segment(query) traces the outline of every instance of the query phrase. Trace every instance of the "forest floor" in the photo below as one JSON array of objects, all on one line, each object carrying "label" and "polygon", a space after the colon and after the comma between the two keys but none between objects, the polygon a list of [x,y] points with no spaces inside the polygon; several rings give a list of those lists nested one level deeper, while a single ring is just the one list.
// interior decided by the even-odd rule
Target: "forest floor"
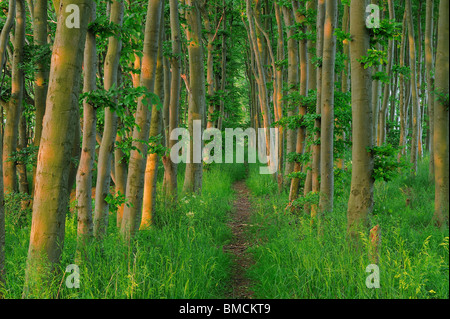
[{"label": "forest floor", "polygon": [[231,299],[252,299],[254,293],[251,289],[251,281],[246,275],[247,270],[254,262],[251,254],[247,251],[250,245],[246,230],[249,224],[252,210],[249,198],[250,198],[251,194],[250,190],[248,189],[244,180],[241,180],[234,183],[233,188],[236,194],[230,221],[228,225],[231,229],[233,235],[230,244],[224,246],[224,251],[232,255],[232,264],[230,286],[228,289],[227,297]]}]

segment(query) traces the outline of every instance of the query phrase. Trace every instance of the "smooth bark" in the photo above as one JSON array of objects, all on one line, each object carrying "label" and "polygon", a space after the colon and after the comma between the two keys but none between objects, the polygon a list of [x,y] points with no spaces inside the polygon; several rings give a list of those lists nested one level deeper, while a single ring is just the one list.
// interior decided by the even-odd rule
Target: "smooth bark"
[{"label": "smooth bark", "polygon": [[81,71],[89,13],[94,1],[82,0],[74,1],[80,7],[80,28],[67,28],[65,22],[68,14],[65,9],[67,5],[73,4],[74,0],[61,0],[61,6],[62,10],[58,20],[51,62],[48,91],[46,103],[47,107],[39,151],[38,158],[33,206],[33,212],[25,282],[24,297],[41,297],[43,292],[51,278],[51,271],[60,258],[63,249],[65,228],[65,217],[69,199],[68,184],[71,151],[72,151],[78,112],[78,90],[80,83]]}]

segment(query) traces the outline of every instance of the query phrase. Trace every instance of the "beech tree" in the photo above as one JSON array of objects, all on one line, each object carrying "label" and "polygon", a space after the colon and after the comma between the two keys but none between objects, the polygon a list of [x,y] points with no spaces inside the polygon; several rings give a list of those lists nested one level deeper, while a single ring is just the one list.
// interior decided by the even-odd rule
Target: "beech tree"
[{"label": "beech tree", "polygon": [[449,117],[449,42],[448,38],[449,34],[449,2],[441,0],[439,7],[439,17],[436,56],[435,92],[434,113],[434,153],[435,197],[435,204],[434,219],[438,225],[442,227],[448,225],[449,219]]},{"label": "beech tree", "polygon": [[[183,192],[200,192],[202,185],[202,177],[203,167],[202,156],[203,142],[195,148],[193,139],[195,139],[194,130],[194,121],[200,121],[201,127],[205,127],[205,122],[203,116],[206,107],[205,94],[205,86],[203,56],[202,34],[201,15],[200,17],[199,1],[195,0],[186,0],[185,4],[187,5],[186,14],[187,25],[185,28],[188,44],[189,62],[189,74],[190,74],[188,86],[189,107],[188,116],[188,128],[191,138],[189,146],[190,150],[186,165],[185,178],[183,188]],[[197,163],[199,157],[200,163]]]},{"label": "beech tree", "polygon": [[372,147],[372,137],[373,131],[367,128],[367,123],[372,123],[372,111],[370,91],[371,81],[370,69],[365,69],[364,64],[357,60],[366,55],[369,49],[369,34],[365,24],[365,10],[367,5],[367,1],[352,1],[350,7],[350,30],[351,40],[350,44],[351,64],[352,120],[352,134],[353,138],[352,151],[352,173],[350,197],[349,197],[347,217],[348,221],[348,232],[351,237],[357,239],[359,228],[368,226],[368,217],[373,208],[373,188],[374,180],[372,175],[373,171],[373,154],[367,149]]},{"label": "beech tree", "polygon": [[[92,189],[93,169],[95,158],[96,134],[96,119],[97,119],[95,106],[84,100],[83,105],[83,141],[79,167],[77,174],[76,192],[78,227],[78,239],[80,248],[92,237],[93,233],[92,202]],[[83,87],[83,92],[93,92],[96,88],[97,53],[95,35],[91,30],[87,32],[84,54],[83,67],[84,82]],[[90,22],[95,21],[96,15],[96,7],[94,2],[91,11]]]},{"label": "beech tree", "polygon": [[[36,178],[33,202],[33,213],[27,264],[24,296],[30,296],[39,297],[43,288],[42,283],[49,281],[54,264],[59,260],[63,248],[65,229],[65,217],[69,199],[68,186],[70,163],[70,156],[72,151],[78,112],[78,88],[80,84],[81,71],[88,21],[93,2],[88,0],[79,0],[74,3],[80,8],[80,28],[69,28],[66,24],[66,19],[70,14],[70,10],[65,10],[69,4],[74,4],[73,0],[69,1],[61,0],[61,10],[58,19],[50,70],[46,109],[36,171]],[[53,125],[56,121],[60,125]]]},{"label": "beech tree", "polygon": [[16,161],[11,159],[12,154],[17,148],[20,115],[22,110],[24,77],[21,67],[23,60],[25,37],[25,0],[18,0],[16,8],[15,31],[13,47],[14,47],[13,56],[11,76],[11,98],[6,108],[6,116],[8,120],[5,125],[3,140],[3,172],[4,188],[7,194],[18,190],[16,165]]},{"label": "beech tree", "polygon": [[136,126],[133,131],[133,142],[134,150],[131,151],[128,171],[126,191],[126,198],[129,204],[124,207],[123,219],[121,226],[121,233],[125,240],[130,240],[138,229],[141,221],[145,165],[148,147],[147,143],[150,127],[150,112],[149,105],[152,105],[155,80],[156,76],[157,56],[160,37],[161,15],[161,7],[164,1],[162,0],[149,0],[146,19],[144,44],[141,70],[140,85],[146,89],[149,93],[145,96],[140,96],[135,117]]},{"label": "beech tree", "polygon": [[333,154],[334,132],[334,84],[335,78],[334,74],[336,50],[336,39],[334,35],[334,31],[337,21],[337,1],[331,0],[327,0],[325,5],[326,7],[323,44],[322,84],[321,101],[321,137],[320,164],[321,170],[320,197],[319,208],[321,213],[326,212],[331,212],[333,208],[334,180],[334,158]]},{"label": "beech tree", "polygon": [[[106,198],[110,193],[110,178],[114,145],[116,139],[117,129],[117,112],[109,106],[105,111],[104,130],[102,136],[97,167],[98,167],[95,200],[94,229],[94,236],[98,238],[103,236],[106,232],[108,218],[109,206]],[[121,49],[121,39],[115,36],[110,36],[108,42],[108,50],[105,58],[104,73],[104,88],[106,91],[117,86],[118,69]],[[111,5],[110,22],[120,26],[123,24],[124,4],[122,0],[115,0]],[[113,104],[117,105],[116,100]]]}]

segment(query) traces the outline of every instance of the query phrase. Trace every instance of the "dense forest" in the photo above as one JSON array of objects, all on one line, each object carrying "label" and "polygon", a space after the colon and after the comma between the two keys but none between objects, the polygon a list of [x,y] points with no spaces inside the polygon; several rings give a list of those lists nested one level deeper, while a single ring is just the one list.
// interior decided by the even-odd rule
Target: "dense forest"
[{"label": "dense forest", "polygon": [[449,298],[449,0],[98,0],[0,0],[0,299],[30,298],[283,299]]}]

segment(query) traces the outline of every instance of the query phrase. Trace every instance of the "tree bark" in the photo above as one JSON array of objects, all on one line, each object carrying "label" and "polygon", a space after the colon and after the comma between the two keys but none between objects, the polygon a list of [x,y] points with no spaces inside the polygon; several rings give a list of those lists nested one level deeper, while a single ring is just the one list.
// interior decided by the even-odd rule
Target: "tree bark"
[{"label": "tree bark", "polygon": [[411,162],[413,165],[412,169],[415,173],[417,170],[417,165],[419,153],[418,151],[419,147],[420,137],[419,138],[420,130],[421,116],[420,111],[417,84],[416,52],[414,34],[414,27],[412,19],[412,15],[411,0],[406,0],[406,4],[405,9],[407,12],[408,38],[409,42],[410,70],[411,85],[412,103],[412,127],[411,150]]},{"label": "tree bark", "polygon": [[[389,82],[384,83],[383,94],[383,98],[381,108],[378,113],[374,113],[374,117],[378,116],[377,137],[377,145],[379,146],[383,145],[386,141],[386,136],[387,132],[386,127],[386,122],[389,99],[391,95],[390,88],[390,84],[392,73],[393,62],[394,56],[394,40],[390,38],[388,45],[388,62],[386,72],[389,78]],[[392,0],[388,0],[389,12],[389,19],[394,21],[395,17],[394,5]]]},{"label": "tree bark", "polygon": [[439,7],[439,18],[436,57],[435,92],[434,119],[435,130],[434,131],[434,145],[435,149],[434,154],[435,180],[435,204],[434,219],[437,225],[443,228],[449,224],[449,102],[448,98],[449,90],[449,39],[449,1],[441,0]]},{"label": "tree bark", "polygon": [[[157,177],[159,160],[159,156],[156,152],[149,154],[148,153],[145,171],[144,184],[143,207],[140,229],[144,229],[151,226],[155,209],[156,197],[156,189]],[[162,46],[159,46],[158,54],[157,58],[156,75],[154,90],[155,94],[159,97],[161,104],[165,98],[164,91],[164,66]],[[150,138],[156,138],[161,131],[161,125],[162,121],[161,112],[157,105],[153,105],[152,108],[150,129],[149,134]],[[160,32],[160,38],[159,42],[163,43],[164,27],[163,16],[164,18],[163,6],[161,6],[162,10],[161,15],[162,18]]]},{"label": "tree bark", "polygon": [[[169,120],[169,137],[171,131],[178,127],[181,80],[180,74],[180,67],[181,39],[180,25],[178,11],[178,0],[170,0],[170,24],[173,56],[171,57],[170,62],[172,71],[170,89]],[[169,201],[174,198],[176,201],[177,191],[177,164],[172,161],[169,156],[163,156],[163,162],[165,170],[164,176],[165,182],[165,196],[169,198]],[[168,148],[171,149],[177,141],[168,139]],[[169,96],[165,98],[169,99]]]},{"label": "tree bark", "polygon": [[64,242],[65,218],[69,198],[68,185],[71,152],[73,147],[75,123],[79,121],[77,117],[78,101],[78,89],[80,84],[81,70],[89,13],[94,1],[82,0],[74,1],[80,7],[80,28],[67,28],[65,22],[68,14],[65,9],[67,5],[73,4],[74,0],[61,0],[62,9],[58,20],[52,57],[47,98],[46,103],[47,107],[39,151],[38,158],[33,206],[33,213],[25,281],[24,297],[40,297],[49,282],[54,265],[60,258]]},{"label": "tree bark", "polygon": [[[83,134],[82,151],[79,164],[76,181],[77,219],[78,223],[77,228],[77,250],[81,252],[86,243],[90,240],[93,234],[92,203],[92,182],[95,156],[96,138],[96,110],[94,106],[84,101],[83,104]],[[88,30],[86,38],[83,67],[83,75],[84,79],[83,92],[93,92],[96,88],[97,52],[95,34]],[[96,19],[96,7],[94,2],[91,10],[90,17],[90,23]]]},{"label": "tree bark", "polygon": [[[307,44],[306,39],[301,39],[299,45],[300,79],[299,93],[301,98],[307,96],[308,79],[307,64]],[[305,153],[306,134],[306,127],[302,123],[297,130],[295,151],[299,156]],[[292,3],[296,22],[301,25],[300,32],[305,33],[306,29],[302,24],[306,21],[306,17],[299,12],[299,2],[294,0]],[[298,196],[300,185],[300,178],[292,178],[291,183],[289,201],[292,201],[298,198]],[[298,115],[302,118],[306,115],[307,110],[305,104],[300,102]],[[303,166],[300,162],[295,162],[293,172],[301,172]]]},{"label": "tree bark", "polygon": [[[317,97],[316,106],[316,114],[319,116],[315,119],[314,128],[315,132],[314,141],[312,148],[312,160],[311,164],[312,184],[312,193],[319,193],[320,189],[320,183],[319,179],[320,175],[320,161],[321,151],[320,140],[321,132],[320,134],[321,126],[321,106],[322,84],[322,65],[323,47],[325,12],[325,0],[318,0],[317,15],[317,27],[316,56],[319,61],[316,70],[316,79],[317,83],[316,88]],[[313,204],[311,207],[311,217],[315,217],[317,215],[318,209],[317,205]]]},{"label": "tree bark", "polygon": [[[344,63],[344,67],[341,73],[341,93],[347,93],[349,90],[350,70],[350,66],[349,62],[350,58],[349,49],[349,40],[344,38],[342,45],[343,45]],[[349,31],[349,17],[350,11],[349,13],[350,6],[345,4],[344,7],[344,11],[342,21],[342,28],[343,32],[348,33]],[[344,158],[337,158],[337,168],[344,169]],[[345,132],[343,132],[337,136],[337,140],[344,141],[345,139]]]},{"label": "tree bark", "polygon": [[372,137],[373,131],[367,128],[367,123],[372,123],[371,89],[371,75],[369,69],[364,69],[364,65],[356,60],[363,56],[366,56],[369,48],[369,37],[368,30],[365,25],[365,9],[368,1],[352,1],[350,9],[350,32],[352,40],[350,44],[351,64],[352,112],[352,117],[353,121],[352,130],[353,141],[352,148],[352,169],[351,190],[348,205],[347,218],[348,222],[347,227],[347,231],[350,236],[354,240],[358,238],[358,231],[367,229],[368,223],[368,217],[373,208],[373,186],[374,180],[372,176],[373,170],[373,155],[366,149],[372,147]]},{"label": "tree bark", "polygon": [[[97,176],[95,200],[94,225],[94,236],[99,239],[106,234],[106,229],[108,224],[109,206],[105,199],[110,193],[110,178],[112,162],[112,158],[117,131],[117,112],[109,107],[105,109],[104,122],[104,129],[100,147],[97,168]],[[113,36],[108,39],[108,48],[105,59],[104,70],[104,86],[105,90],[110,90],[113,86],[117,86],[118,71],[120,55],[122,46],[121,40]],[[124,5],[123,0],[115,0],[111,6],[110,22],[115,24],[121,26],[123,22]]]},{"label": "tree bark", "polygon": [[[4,197],[3,172],[3,160],[0,163],[0,289],[4,287],[5,281],[5,236],[6,238],[5,229],[5,220]],[[14,19],[16,10],[16,0],[10,0],[8,7],[8,13],[7,18],[3,27],[0,34],[0,70],[3,70],[4,61],[6,61],[6,49],[9,39],[9,33],[14,23]],[[0,142],[0,158],[3,159],[3,147],[3,143]],[[0,141],[3,141],[3,129],[1,126],[0,131]],[[3,105],[1,114],[3,115]],[[0,298],[2,298],[2,294],[0,292]],[[3,123],[3,116],[2,117],[2,125]]]},{"label": "tree bark", "polygon": [[[136,126],[133,131],[133,140],[132,144],[134,149],[131,151],[128,171],[126,191],[126,199],[129,203],[124,208],[123,218],[121,226],[121,234],[126,241],[130,240],[138,229],[141,219],[145,168],[148,146],[147,142],[149,137],[150,121],[151,114],[149,108],[152,103],[148,98],[143,96],[139,98],[135,118]],[[161,10],[164,0],[149,0],[148,5],[144,39],[144,43],[140,82],[141,86],[145,87],[149,93],[153,93],[154,89],[159,41],[160,37],[161,17]]]},{"label": "tree bark", "polygon": [[321,174],[319,210],[321,214],[328,212],[332,212],[333,208],[334,180],[334,168],[333,170],[334,158],[333,154],[334,146],[334,90],[335,72],[336,40],[334,35],[334,31],[337,21],[337,0],[326,0],[326,10],[324,32],[322,79],[321,106],[321,145],[320,170]]},{"label": "tree bark", "polygon": [[[276,76],[275,87],[276,91],[274,95],[274,99],[276,100],[275,121],[280,121],[283,116],[284,103],[283,98],[283,77],[284,69],[282,64],[277,67],[275,78]],[[282,10],[279,4],[274,3],[275,14],[277,26],[278,35],[277,50],[277,60],[279,61],[283,60],[285,55],[284,48],[284,34],[282,20]],[[279,136],[278,145],[279,145],[278,152],[278,181],[277,179],[279,193],[283,188],[283,175],[284,151],[284,139],[285,131],[283,126],[278,126],[279,133],[278,138]]]},{"label": "tree bark", "polygon": [[[405,153],[406,142],[407,138],[407,120],[406,122],[407,114],[407,101],[408,97],[406,87],[405,79],[404,75],[400,72],[399,79],[399,109],[400,125],[400,129],[399,146],[401,149],[398,156],[399,161]],[[400,48],[399,67],[405,67],[406,35],[406,9],[403,18],[403,27]]]},{"label": "tree bark", "polygon": [[[45,111],[45,104],[48,86],[47,87],[49,72],[47,65],[42,61],[38,61],[37,66],[37,72],[35,73],[34,92],[34,99],[36,112],[35,113],[35,125],[34,146],[39,147],[40,140],[42,132],[42,124]],[[48,0],[35,0],[33,6],[33,39],[35,45],[43,46],[47,45],[47,8]],[[33,182],[35,177],[35,168],[33,171]]]},{"label": "tree bark", "polygon": [[3,177],[5,194],[17,191],[18,189],[16,162],[11,159],[11,155],[17,150],[17,144],[19,129],[19,124],[22,107],[24,84],[24,74],[21,65],[23,62],[23,53],[25,42],[25,0],[17,0],[15,30],[13,46],[14,46],[11,76],[11,97],[6,109],[6,122],[4,130],[3,151]]},{"label": "tree bark", "polygon": [[185,178],[183,187],[183,191],[188,193],[195,192],[201,192],[202,184],[203,162],[201,159],[199,163],[194,163],[194,157],[201,155],[201,151],[203,147],[203,141],[194,149],[194,129],[193,127],[194,121],[201,121],[202,129],[204,126],[203,115],[205,111],[205,107],[204,62],[202,40],[202,31],[201,18],[199,12],[199,4],[198,0],[187,0],[186,5],[190,8],[186,12],[186,19],[189,27],[186,30],[186,36],[189,43],[188,47],[189,59],[189,75],[190,73],[189,86],[190,90],[189,95],[188,124],[189,133],[191,137],[190,144],[190,157],[186,165]]},{"label": "tree bark", "polygon": [[[289,94],[294,94],[299,91],[299,57],[298,42],[294,37],[295,31],[292,27],[294,22],[293,12],[288,8],[283,6],[283,16],[287,32],[288,68],[288,84]],[[296,146],[296,131],[287,127],[286,130],[286,147],[284,175],[286,179],[289,174],[293,172],[294,168],[294,163],[288,160],[287,156],[291,153],[295,152]],[[288,117],[292,117],[298,113],[298,105],[290,98],[287,107],[287,113]]]},{"label": "tree bark", "polygon": [[425,66],[426,72],[427,94],[427,103],[429,119],[429,137],[430,135],[428,146],[430,160],[429,163],[429,175],[430,181],[434,180],[434,110],[434,77],[432,76],[432,72],[434,63],[433,54],[433,20],[434,4],[432,0],[426,0],[426,15],[425,38]]}]

